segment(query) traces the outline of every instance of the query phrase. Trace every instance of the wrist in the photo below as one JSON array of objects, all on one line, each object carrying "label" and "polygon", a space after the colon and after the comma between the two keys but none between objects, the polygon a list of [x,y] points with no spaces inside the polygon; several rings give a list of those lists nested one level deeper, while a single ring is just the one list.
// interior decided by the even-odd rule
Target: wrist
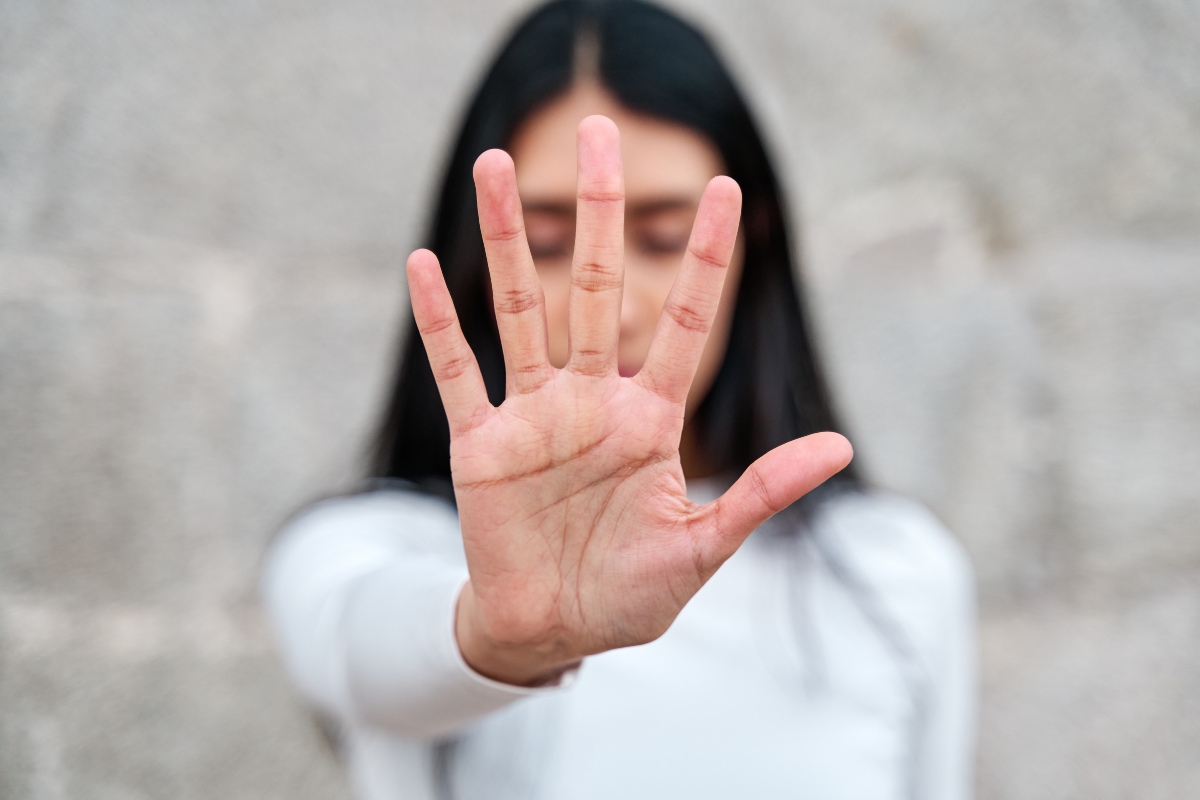
[{"label": "wrist", "polygon": [[458,646],[465,663],[474,671],[487,678],[516,686],[533,687],[554,683],[565,673],[581,663],[581,659],[564,657],[561,648],[551,643],[516,643],[502,642],[487,634],[485,626],[480,623],[478,601],[469,581],[461,589],[456,608],[455,633]]}]

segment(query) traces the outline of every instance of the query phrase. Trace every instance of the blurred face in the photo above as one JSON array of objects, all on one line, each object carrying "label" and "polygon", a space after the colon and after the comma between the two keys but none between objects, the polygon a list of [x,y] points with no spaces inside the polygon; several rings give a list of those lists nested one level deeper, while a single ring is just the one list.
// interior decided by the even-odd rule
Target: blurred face
[{"label": "blurred face", "polygon": [[[618,366],[623,377],[635,374],[644,362],[662,309],[680,267],[699,201],[708,180],[724,171],[718,150],[704,137],[681,125],[636,113],[621,106],[600,87],[580,84],[529,117],[517,131],[508,151],[514,159],[530,247],[545,294],[550,358],[555,367],[565,366],[568,356],[568,307],[571,265],[575,231],[576,129],[583,117],[601,113],[611,118],[620,129],[626,194],[624,296],[621,310]],[[686,405],[689,414],[702,400],[715,377],[726,348],[743,255],[740,237],[721,302]]]}]

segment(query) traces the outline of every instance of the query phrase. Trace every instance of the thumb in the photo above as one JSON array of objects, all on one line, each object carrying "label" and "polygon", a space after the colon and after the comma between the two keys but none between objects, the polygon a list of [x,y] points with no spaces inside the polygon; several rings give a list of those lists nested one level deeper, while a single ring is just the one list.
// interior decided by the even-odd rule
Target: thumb
[{"label": "thumb", "polygon": [[715,525],[710,556],[718,565],[728,558],[757,527],[844,468],[852,460],[853,450],[845,436],[831,432],[822,432],[809,435],[779,446],[757,459],[723,495],[710,503]]}]

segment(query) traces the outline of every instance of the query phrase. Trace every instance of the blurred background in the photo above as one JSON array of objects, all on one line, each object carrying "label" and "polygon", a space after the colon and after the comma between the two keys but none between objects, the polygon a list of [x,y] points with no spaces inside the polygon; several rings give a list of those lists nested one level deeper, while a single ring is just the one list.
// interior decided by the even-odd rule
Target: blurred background
[{"label": "blurred background", "polygon": [[[404,296],[402,259],[418,241],[427,201],[464,96],[522,2],[0,0],[0,796],[15,798],[347,798],[346,780],[282,676],[255,597],[257,559],[280,521],[304,502],[353,480],[390,367]],[[980,798],[1180,798],[1200,792],[1200,137],[1200,11],[1191,0],[1010,0],[1006,2],[823,0],[670,1],[711,32],[743,80],[790,186],[822,338],[861,461],[877,483],[926,501],[967,546],[980,580],[982,668],[978,779]]]}]

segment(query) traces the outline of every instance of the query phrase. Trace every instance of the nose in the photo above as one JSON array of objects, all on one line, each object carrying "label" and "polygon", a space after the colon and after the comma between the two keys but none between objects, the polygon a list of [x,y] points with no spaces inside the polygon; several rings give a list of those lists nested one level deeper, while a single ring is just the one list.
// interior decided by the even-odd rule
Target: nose
[{"label": "nose", "polygon": [[645,265],[639,264],[636,257],[626,261],[620,317],[619,340],[619,373],[625,377],[630,377],[641,368],[647,345],[658,317],[650,306],[654,300],[649,298]]},{"label": "nose", "polygon": [[659,308],[653,307],[656,301],[652,275],[652,266],[636,253],[631,254],[628,247],[626,253],[622,300],[620,318],[620,334],[622,339],[635,339],[644,338],[656,326]]},{"label": "nose", "polygon": [[640,370],[655,334],[664,305],[677,274],[678,267],[672,268],[666,259],[654,253],[639,252],[635,247],[632,253],[626,248],[625,276],[620,316],[619,348],[621,373],[626,374]]},{"label": "nose", "polygon": [[627,338],[633,334],[637,327],[638,319],[638,304],[636,298],[637,293],[636,280],[631,271],[627,267],[624,279],[623,292],[620,313],[620,338]]}]

